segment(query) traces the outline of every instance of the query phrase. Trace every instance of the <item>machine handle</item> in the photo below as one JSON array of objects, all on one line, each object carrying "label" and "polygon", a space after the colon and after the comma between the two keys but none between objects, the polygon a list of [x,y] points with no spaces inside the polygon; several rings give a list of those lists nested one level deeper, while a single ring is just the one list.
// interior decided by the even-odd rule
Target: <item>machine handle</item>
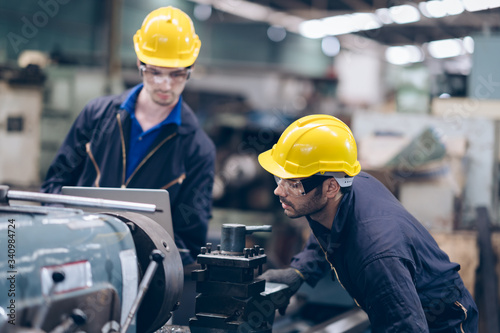
[{"label": "machine handle", "polygon": [[58,284],[64,281],[65,275],[63,271],[54,271],[52,275],[53,284],[49,290],[48,294],[44,297],[44,301],[40,309],[37,313],[33,322],[33,328],[37,329],[41,329],[49,310],[52,301],[52,297]]},{"label": "machine handle", "polygon": [[149,204],[96,198],[90,198],[58,194],[42,193],[22,191],[9,190],[8,186],[2,185],[0,187],[0,203],[8,203],[8,200],[12,200],[27,201],[45,203],[63,204],[77,206],[90,207],[108,209],[119,209],[153,213],[159,211],[155,204]]},{"label": "machine handle", "polygon": [[138,310],[140,304],[147,291],[159,264],[164,260],[165,256],[160,250],[156,249],[151,252],[150,258],[150,262],[147,268],[143,278],[139,286],[138,293],[134,301],[127,317],[122,327],[121,328],[120,333],[126,333],[131,323],[133,318]]},{"label": "machine handle", "polygon": [[245,227],[246,231],[246,234],[251,234],[254,232],[271,232],[272,230],[272,226],[270,225],[263,225],[261,226],[247,226]]}]

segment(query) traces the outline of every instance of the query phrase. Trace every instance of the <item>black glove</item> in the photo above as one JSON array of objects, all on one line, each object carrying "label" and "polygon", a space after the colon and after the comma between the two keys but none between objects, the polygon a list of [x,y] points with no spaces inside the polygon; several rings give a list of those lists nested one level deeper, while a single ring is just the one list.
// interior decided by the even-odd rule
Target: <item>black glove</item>
[{"label": "black glove", "polygon": [[[285,284],[290,288],[287,294],[288,300],[295,294],[300,287],[304,281],[302,274],[297,270],[293,268],[288,268],[284,269],[272,269],[268,270],[258,277],[270,282]],[[289,302],[288,301],[285,305],[279,308],[279,314],[284,315]]]}]

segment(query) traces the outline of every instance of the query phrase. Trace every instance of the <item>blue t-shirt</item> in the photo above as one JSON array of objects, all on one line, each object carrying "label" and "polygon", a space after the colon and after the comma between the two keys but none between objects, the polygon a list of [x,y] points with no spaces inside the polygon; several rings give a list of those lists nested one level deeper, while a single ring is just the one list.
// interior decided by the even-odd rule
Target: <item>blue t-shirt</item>
[{"label": "blue t-shirt", "polygon": [[135,109],[138,96],[143,87],[142,83],[132,89],[126,100],[122,103],[121,108],[129,112],[132,122],[129,143],[129,149],[127,153],[126,170],[126,177],[129,178],[142,160],[146,155],[149,149],[159,134],[162,128],[168,124],[174,123],[180,126],[181,122],[181,111],[182,97],[180,96],[178,102],[165,120],[144,132],[135,115]]}]

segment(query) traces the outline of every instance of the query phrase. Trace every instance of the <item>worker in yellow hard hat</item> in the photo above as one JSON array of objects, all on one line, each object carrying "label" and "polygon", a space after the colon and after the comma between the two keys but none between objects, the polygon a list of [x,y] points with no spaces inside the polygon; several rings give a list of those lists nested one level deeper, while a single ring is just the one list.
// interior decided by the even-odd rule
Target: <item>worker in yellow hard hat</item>
[{"label": "worker in yellow hard hat", "polygon": [[211,212],[215,157],[215,145],[200,126],[195,114],[182,98],[182,94],[193,70],[200,51],[201,43],[189,16],[179,9],[170,6],[156,9],[147,15],[133,38],[133,44],[137,57],[137,66],[142,79],[141,83],[120,95],[97,98],[86,105],[74,123],[62,146],[57,153],[42,186],[43,192],[60,193],[62,186],[70,185],[108,187],[167,189],[170,197],[175,241],[185,265],[193,263],[201,247],[205,245]]},{"label": "worker in yellow hard hat", "polygon": [[[286,129],[272,149],[259,155],[259,162],[264,169],[274,175],[277,185],[274,194],[278,196],[286,215],[292,218],[306,217],[312,232],[311,237],[303,250],[292,259],[290,268],[268,270],[260,277],[268,281],[287,284],[292,294],[298,290],[304,281],[313,286],[330,270],[332,279],[337,279],[369,317],[372,332],[478,332],[478,312],[474,301],[458,274],[459,265],[450,261],[448,257],[438,246],[430,234],[398,201],[380,182],[368,174],[360,171],[355,140],[349,127],[333,116],[321,115],[310,115],[297,120]],[[287,302],[281,302],[274,305],[284,312]]]}]

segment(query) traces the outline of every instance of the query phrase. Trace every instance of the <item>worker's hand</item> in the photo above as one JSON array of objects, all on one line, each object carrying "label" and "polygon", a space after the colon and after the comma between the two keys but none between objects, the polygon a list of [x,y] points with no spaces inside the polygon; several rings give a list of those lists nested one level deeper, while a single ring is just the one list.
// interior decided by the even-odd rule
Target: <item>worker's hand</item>
[{"label": "worker's hand", "polygon": [[[285,284],[289,287],[289,292],[287,293],[288,299],[295,294],[300,287],[304,281],[302,276],[296,269],[292,268],[288,268],[284,269],[272,269],[268,270],[258,277],[270,282]],[[279,313],[284,316],[288,301],[285,306],[279,308]]]}]

